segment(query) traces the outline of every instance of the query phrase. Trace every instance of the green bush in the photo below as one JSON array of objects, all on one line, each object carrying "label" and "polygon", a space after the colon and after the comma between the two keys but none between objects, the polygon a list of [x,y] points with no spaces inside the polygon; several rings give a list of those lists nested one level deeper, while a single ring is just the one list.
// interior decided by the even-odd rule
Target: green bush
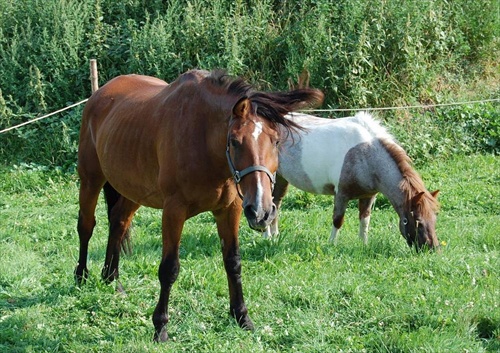
[{"label": "green bush", "polygon": [[410,115],[408,119],[392,119],[387,121],[390,129],[408,153],[417,164],[421,164],[434,157],[448,158],[455,154],[489,153],[500,155],[500,111],[498,103],[481,103],[483,104],[465,105],[438,108],[433,111],[428,111],[421,114]]},{"label": "green bush", "polygon": [[[194,68],[225,68],[232,74],[244,77],[261,89],[284,90],[288,88],[288,82],[306,67],[311,74],[311,86],[321,88],[326,94],[325,107],[337,108],[388,106],[439,102],[444,96],[454,98],[454,92],[482,74],[483,63],[494,62],[498,59],[498,30],[500,26],[495,0],[468,1],[424,0],[418,2],[349,0],[274,1],[270,0],[239,1],[217,0],[124,1],[100,0],[28,0],[20,1],[0,0],[0,129],[58,109],[90,96],[88,63],[90,58],[97,58],[101,85],[119,74],[136,73],[153,75],[172,82],[182,72]],[[73,111],[53,119],[48,123],[33,125],[0,136],[0,160],[4,163],[40,163],[61,166],[74,164],[75,137],[80,124]],[[486,131],[474,135],[484,142],[474,141],[471,148],[494,142],[496,138],[487,126]],[[486,88],[477,93],[479,98],[495,97],[498,91]]]}]

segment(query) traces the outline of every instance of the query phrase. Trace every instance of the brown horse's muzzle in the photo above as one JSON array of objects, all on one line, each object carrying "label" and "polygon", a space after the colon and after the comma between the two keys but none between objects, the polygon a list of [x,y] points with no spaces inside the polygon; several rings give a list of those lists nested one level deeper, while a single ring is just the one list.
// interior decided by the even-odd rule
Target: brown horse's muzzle
[{"label": "brown horse's muzzle", "polygon": [[277,210],[276,206],[273,202],[270,207],[266,209],[258,205],[252,203],[250,204],[244,205],[244,214],[247,220],[250,227],[255,230],[260,232],[265,231],[270,224],[275,219]]}]

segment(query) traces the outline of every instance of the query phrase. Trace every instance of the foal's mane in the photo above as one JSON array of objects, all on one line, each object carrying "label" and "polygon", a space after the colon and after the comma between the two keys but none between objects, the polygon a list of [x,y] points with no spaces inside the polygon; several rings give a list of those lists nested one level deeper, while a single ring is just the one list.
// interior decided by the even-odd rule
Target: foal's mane
[{"label": "foal's mane", "polygon": [[257,114],[275,124],[283,126],[289,132],[295,129],[303,129],[300,125],[290,120],[285,118],[285,115],[292,111],[300,109],[305,107],[318,105],[322,103],[324,97],[322,92],[316,89],[299,89],[287,92],[262,92],[255,90],[253,86],[241,78],[229,76],[224,70],[213,70],[205,79],[213,84],[226,90],[227,94],[234,95],[238,99],[246,97],[251,101]]},{"label": "foal's mane", "polygon": [[425,186],[418,172],[413,169],[411,160],[401,146],[389,139],[379,139],[382,145],[395,162],[403,177],[403,179],[399,185],[405,196],[405,208],[410,211],[412,197],[421,192],[424,192],[424,196],[418,204],[419,212],[425,217],[438,211],[439,207],[439,203],[436,198],[432,196]]}]

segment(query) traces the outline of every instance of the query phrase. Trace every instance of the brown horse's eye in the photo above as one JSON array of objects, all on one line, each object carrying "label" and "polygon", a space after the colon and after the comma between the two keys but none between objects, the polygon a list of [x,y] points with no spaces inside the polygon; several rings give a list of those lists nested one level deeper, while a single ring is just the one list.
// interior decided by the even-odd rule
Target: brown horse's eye
[{"label": "brown horse's eye", "polygon": [[236,148],[240,146],[241,146],[241,144],[238,140],[234,139],[232,139],[230,140],[231,146]]}]

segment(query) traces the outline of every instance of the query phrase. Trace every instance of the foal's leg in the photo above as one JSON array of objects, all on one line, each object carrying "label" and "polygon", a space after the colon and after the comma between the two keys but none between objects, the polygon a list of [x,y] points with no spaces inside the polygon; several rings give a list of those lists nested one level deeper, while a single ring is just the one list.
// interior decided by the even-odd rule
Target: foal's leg
[{"label": "foal's leg", "polygon": [[228,281],[230,301],[230,313],[236,320],[241,328],[249,330],[253,330],[254,326],[248,315],[248,311],[244,302],[241,275],[241,261],[239,249],[238,232],[241,213],[241,208],[234,203],[226,209],[214,212],[222,248],[223,259]]},{"label": "foal's leg", "polygon": [[273,200],[276,206],[277,211],[274,219],[263,234],[263,238],[270,238],[279,234],[279,213],[282,201],[287,192],[289,184],[287,180],[286,180],[281,176],[277,174],[276,183],[273,192]]},{"label": "foal's leg", "polygon": [[172,286],[178,276],[180,266],[179,257],[179,248],[181,235],[184,223],[186,219],[186,214],[184,210],[174,205],[164,206],[162,221],[162,241],[163,245],[162,254],[162,259],[159,268],[158,276],[160,283],[160,296],[152,317],[153,322],[155,329],[154,340],[157,342],[164,342],[168,339],[167,324],[169,320],[168,311],[169,298]]},{"label": "foal's leg", "polygon": [[360,224],[359,231],[359,236],[365,245],[368,243],[368,232],[370,220],[372,206],[375,200],[375,196],[372,197],[359,199],[358,204]]},{"label": "foal's leg", "polygon": [[[113,188],[108,183],[104,187],[106,200],[108,205],[109,235],[105,261],[102,271],[102,276],[103,280],[109,283],[119,278],[119,263],[120,251],[122,248],[127,250],[127,244],[129,236],[129,228],[133,217],[139,205],[127,199],[121,195]],[[123,291],[122,286],[118,283],[117,291]]]},{"label": "foal's leg", "polygon": [[338,232],[342,225],[343,225],[345,213],[349,199],[339,192],[335,195],[334,200],[334,209],[332,218],[333,220],[333,226],[331,234],[329,241],[331,243],[335,243],[337,238]]}]

